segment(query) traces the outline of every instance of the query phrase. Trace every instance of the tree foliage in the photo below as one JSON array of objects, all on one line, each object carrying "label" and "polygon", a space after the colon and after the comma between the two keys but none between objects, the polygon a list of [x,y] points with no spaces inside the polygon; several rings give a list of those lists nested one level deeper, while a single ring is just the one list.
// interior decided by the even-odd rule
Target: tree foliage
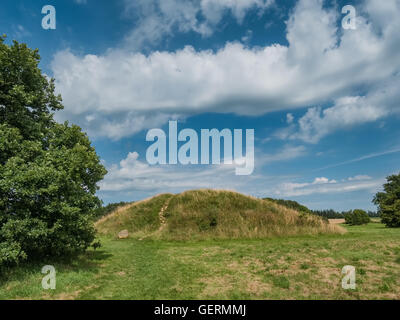
[{"label": "tree foliage", "polygon": [[78,126],[58,123],[53,120],[54,112],[63,108],[60,96],[55,94],[54,80],[48,80],[38,67],[40,57],[37,51],[15,41],[10,45],[5,44],[4,38],[0,38],[0,265],[14,264],[26,259],[35,259],[49,255],[61,255],[84,250],[94,241],[95,233],[91,217],[94,210],[99,207],[100,201],[95,195],[98,188],[96,183],[104,177],[106,172],[88,138]]},{"label": "tree foliage", "polygon": [[389,227],[400,227],[400,174],[387,177],[387,183],[383,185],[385,191],[377,193],[373,201],[378,207],[378,211],[382,219],[382,223]]}]

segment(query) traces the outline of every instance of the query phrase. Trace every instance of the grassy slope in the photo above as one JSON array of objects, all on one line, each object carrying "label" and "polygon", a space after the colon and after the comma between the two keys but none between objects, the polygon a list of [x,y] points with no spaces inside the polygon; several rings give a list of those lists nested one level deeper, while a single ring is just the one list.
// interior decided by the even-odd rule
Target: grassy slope
[{"label": "grassy slope", "polygon": [[[114,236],[123,229],[128,229],[134,238],[146,238],[175,240],[214,239],[228,239],[261,238],[302,234],[340,233],[344,231],[340,227],[331,225],[316,216],[305,214],[300,214],[296,211],[279,205],[271,201],[257,199],[233,192],[209,190],[194,190],[175,195],[167,194],[158,196],[133,206],[126,210],[109,216],[98,222],[96,226],[100,233]],[[166,223],[161,229],[159,214],[162,207],[166,208],[163,213]]]},{"label": "grassy slope", "polygon": [[[14,269],[2,277],[0,284],[0,297],[4,299],[26,298],[35,299],[47,298],[56,299],[190,299],[198,298],[251,299],[400,299],[400,229],[388,229],[379,223],[372,223],[366,226],[347,227],[348,233],[340,235],[299,236],[258,240],[159,241],[130,239],[117,240],[112,237],[102,237],[103,247],[95,252],[91,250],[73,262],[43,261],[43,264],[53,264],[57,270],[57,289],[46,291],[41,288],[41,280],[43,276],[40,272],[42,265],[31,265]],[[354,265],[357,269],[357,289],[348,291],[341,289],[341,268],[345,265]]]},{"label": "grassy slope", "polygon": [[144,200],[121,208],[115,212],[109,215],[104,217],[95,223],[96,228],[100,234],[116,235],[123,229],[127,229],[131,233],[135,233],[138,235],[142,235],[150,234],[158,230],[160,227],[159,213],[164,204],[174,195],[171,194],[163,194]]}]

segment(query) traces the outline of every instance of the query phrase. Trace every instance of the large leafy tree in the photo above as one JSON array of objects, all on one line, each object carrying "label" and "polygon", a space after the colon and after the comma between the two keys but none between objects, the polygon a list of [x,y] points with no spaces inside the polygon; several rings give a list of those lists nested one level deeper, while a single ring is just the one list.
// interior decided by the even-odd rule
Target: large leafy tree
[{"label": "large leafy tree", "polygon": [[26,259],[37,259],[44,256],[68,254],[84,250],[94,242],[95,234],[92,219],[93,211],[100,206],[100,201],[96,196],[97,184],[104,176],[106,172],[88,138],[78,126],[57,123],[53,119],[54,112],[63,108],[60,96],[55,94],[54,80],[49,80],[38,67],[40,57],[37,50],[31,50],[25,45],[14,41],[12,45],[7,45],[1,36],[0,41],[0,265],[14,264]]},{"label": "large leafy tree", "polygon": [[378,207],[378,210],[382,219],[382,222],[389,227],[400,227],[400,174],[387,177],[387,182],[384,186],[384,192],[377,193],[373,201]]}]

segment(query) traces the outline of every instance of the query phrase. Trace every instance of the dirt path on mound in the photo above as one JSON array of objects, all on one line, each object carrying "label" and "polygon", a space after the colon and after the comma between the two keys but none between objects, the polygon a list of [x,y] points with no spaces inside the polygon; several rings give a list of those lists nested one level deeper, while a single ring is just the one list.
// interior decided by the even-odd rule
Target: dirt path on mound
[{"label": "dirt path on mound", "polygon": [[159,213],[160,227],[158,230],[159,232],[163,230],[166,225],[166,218],[164,214],[165,212],[168,208],[169,203],[172,198],[172,197],[165,202]]},{"label": "dirt path on mound", "polygon": [[173,197],[168,198],[160,210],[158,214],[160,223],[160,225],[159,229],[153,232],[152,233],[141,238],[139,238],[140,241],[147,238],[155,235],[160,233],[165,228],[166,224],[166,218],[164,214],[168,207],[170,201]]}]

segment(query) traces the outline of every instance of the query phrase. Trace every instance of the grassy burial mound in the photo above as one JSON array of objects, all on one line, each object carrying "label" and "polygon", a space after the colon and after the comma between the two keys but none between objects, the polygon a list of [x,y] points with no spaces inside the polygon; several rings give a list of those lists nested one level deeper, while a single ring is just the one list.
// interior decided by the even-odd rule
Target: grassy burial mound
[{"label": "grassy burial mound", "polygon": [[162,194],[121,208],[100,220],[96,224],[96,228],[100,234],[115,236],[123,229],[129,230],[130,237],[143,238],[178,240],[201,239],[239,239],[264,238],[279,236],[310,234],[343,233],[344,229],[336,225],[331,225],[319,217],[309,214],[302,213],[267,200],[263,200],[228,191],[204,190],[194,190],[175,195],[169,194]]}]

